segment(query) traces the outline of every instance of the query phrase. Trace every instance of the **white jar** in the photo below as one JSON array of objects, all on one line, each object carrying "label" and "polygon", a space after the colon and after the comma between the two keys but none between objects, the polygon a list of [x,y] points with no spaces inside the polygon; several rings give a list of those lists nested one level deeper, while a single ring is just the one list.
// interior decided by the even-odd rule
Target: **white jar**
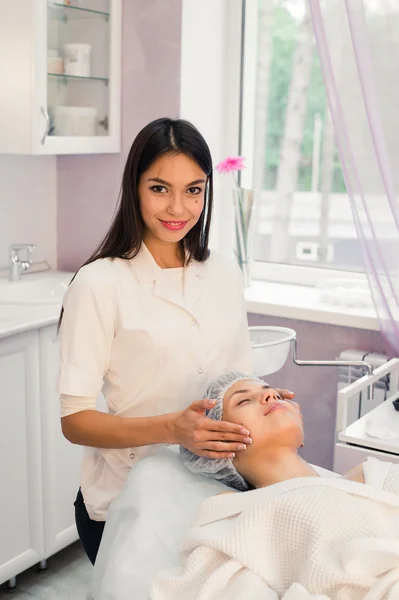
[{"label": "white jar", "polygon": [[58,136],[96,136],[97,109],[94,107],[60,106],[55,106],[52,111],[53,123],[54,128],[53,135]]},{"label": "white jar", "polygon": [[73,43],[64,44],[64,72],[66,75],[86,77],[90,77],[91,53],[91,44]]},{"label": "white jar", "polygon": [[60,56],[52,56],[48,55],[47,61],[47,65],[48,73],[55,74],[63,74],[64,71],[63,60]]}]

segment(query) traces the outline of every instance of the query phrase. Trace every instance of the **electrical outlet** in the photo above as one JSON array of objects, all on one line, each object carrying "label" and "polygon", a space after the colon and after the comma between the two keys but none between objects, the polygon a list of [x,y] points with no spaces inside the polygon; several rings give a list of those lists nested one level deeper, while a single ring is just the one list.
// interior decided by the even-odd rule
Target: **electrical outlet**
[{"label": "electrical outlet", "polygon": [[333,245],[328,243],[327,250],[327,255],[324,259],[321,255],[322,248],[318,242],[312,242],[297,242],[296,247],[296,259],[301,261],[318,262],[322,261],[325,262],[332,262],[333,258]]}]

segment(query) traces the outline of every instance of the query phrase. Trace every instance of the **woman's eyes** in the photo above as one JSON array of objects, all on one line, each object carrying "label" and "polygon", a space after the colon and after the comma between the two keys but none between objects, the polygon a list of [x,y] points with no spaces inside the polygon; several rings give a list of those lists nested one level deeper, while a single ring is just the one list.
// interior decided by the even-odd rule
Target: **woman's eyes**
[{"label": "woman's eyes", "polygon": [[[161,185],[153,185],[155,186],[151,186],[150,190],[156,193],[164,193],[168,191],[166,187]],[[194,186],[187,189],[187,193],[190,195],[197,195],[201,193],[202,192],[202,188],[195,186]]]},{"label": "woman's eyes", "polygon": [[188,191],[191,195],[197,195],[201,193],[202,189],[202,188],[194,186],[195,187],[188,188],[187,192]]},{"label": "woman's eyes", "polygon": [[245,403],[250,402],[250,400],[248,399],[244,399],[242,400],[239,402],[238,402],[237,406],[239,406]]},{"label": "woman's eyes", "polygon": [[151,186],[151,191],[153,191],[157,193],[163,193],[168,190],[166,190],[165,186],[159,185],[154,185],[156,186]]}]

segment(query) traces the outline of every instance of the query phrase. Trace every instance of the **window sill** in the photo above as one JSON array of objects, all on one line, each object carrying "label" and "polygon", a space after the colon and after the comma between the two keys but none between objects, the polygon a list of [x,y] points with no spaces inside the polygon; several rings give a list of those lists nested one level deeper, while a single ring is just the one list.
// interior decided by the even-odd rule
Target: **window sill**
[{"label": "window sill", "polygon": [[326,303],[320,300],[320,289],[299,285],[294,285],[255,280],[250,287],[245,290],[246,308],[248,313],[258,314],[306,321],[374,331],[379,331],[379,322],[374,309],[368,308],[350,307]]}]

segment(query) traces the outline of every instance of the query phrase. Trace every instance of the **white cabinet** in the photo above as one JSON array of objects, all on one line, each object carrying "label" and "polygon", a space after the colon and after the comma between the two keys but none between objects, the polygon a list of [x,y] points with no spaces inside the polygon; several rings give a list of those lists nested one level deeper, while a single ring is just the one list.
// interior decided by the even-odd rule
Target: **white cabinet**
[{"label": "white cabinet", "polygon": [[59,343],[57,339],[57,325],[52,325],[38,330],[24,333],[0,340],[0,391],[2,404],[0,422],[0,584],[10,579],[31,566],[49,557],[78,539],[75,523],[73,504],[78,490],[83,449],[70,443],[63,437],[60,421],[59,398],[56,392],[56,382],[59,364]]},{"label": "white cabinet", "polygon": [[120,151],[121,60],[121,0],[0,0],[0,153],[15,154],[63,154],[108,153]]},{"label": "white cabinet", "polygon": [[337,442],[335,445],[334,452],[334,461],[333,468],[334,472],[342,475],[351,469],[363,462],[368,457],[373,457],[379,460],[396,463],[399,463],[399,456],[380,451],[353,445],[353,446]]},{"label": "white cabinet", "polygon": [[59,343],[57,337],[57,326],[53,325],[39,330],[40,364],[41,429],[42,449],[43,507],[44,539],[44,558],[47,558],[75,541],[78,537],[76,529],[73,504],[78,490],[83,449],[79,446],[73,445],[64,438],[61,430],[60,419],[59,396],[56,392],[56,382],[59,364]]},{"label": "white cabinet", "polygon": [[38,332],[33,331],[0,340],[0,382],[1,398],[0,441],[0,584],[25,569],[41,561],[44,553],[42,498],[42,489],[41,480],[42,474],[41,457],[39,367]]}]

